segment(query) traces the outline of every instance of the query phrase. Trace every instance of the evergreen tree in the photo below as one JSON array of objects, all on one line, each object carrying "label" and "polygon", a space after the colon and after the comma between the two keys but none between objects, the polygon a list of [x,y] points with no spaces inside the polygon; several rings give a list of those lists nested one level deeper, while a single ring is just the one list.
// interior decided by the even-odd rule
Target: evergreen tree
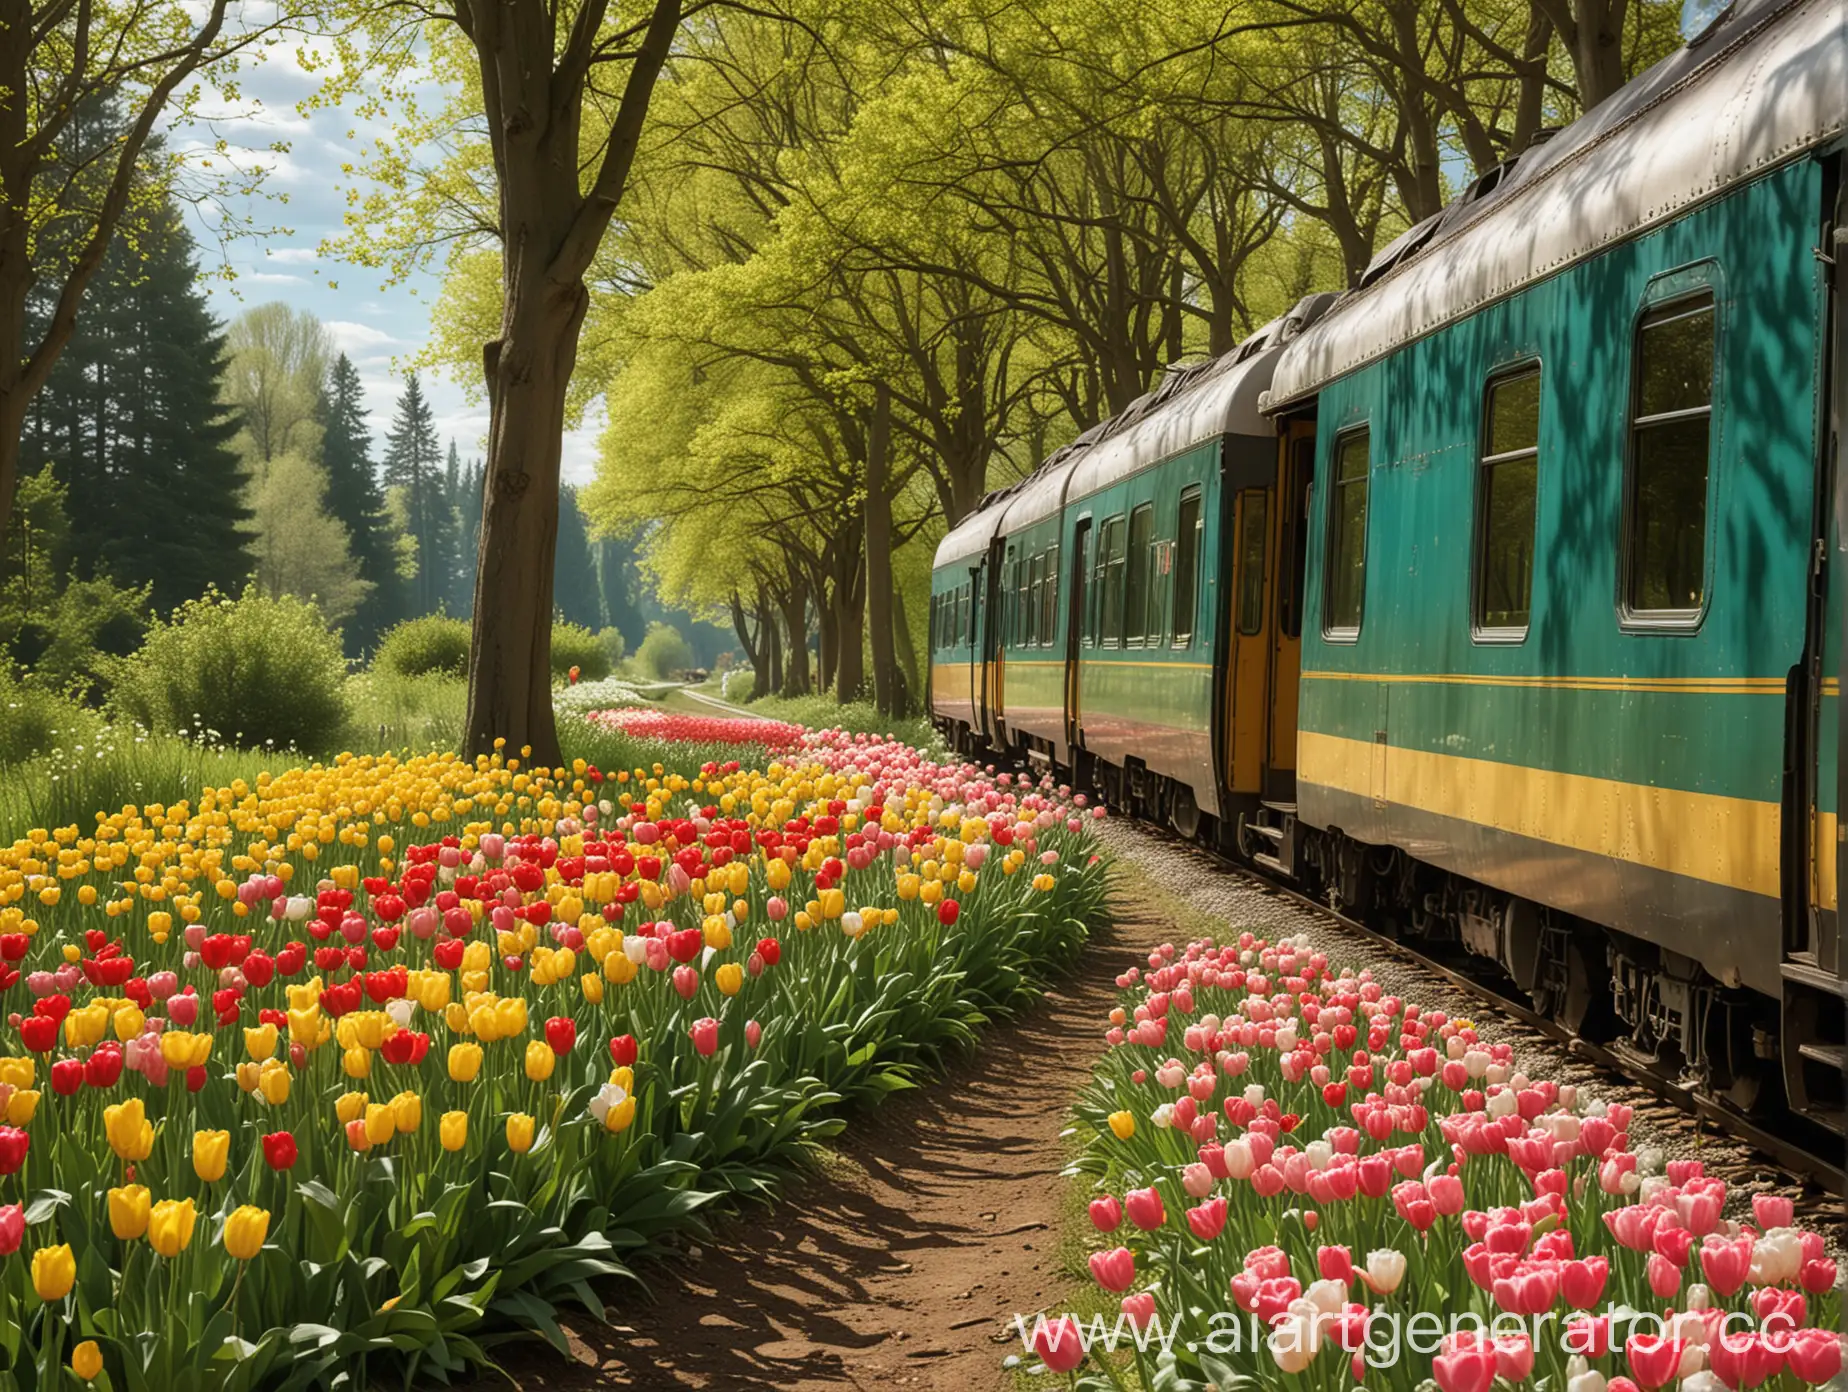
[{"label": "evergreen tree", "polygon": [[358,373],[344,352],[334,362],[320,393],[317,414],[322,433],[321,454],[327,477],[327,508],[347,530],[350,550],[358,564],[358,575],[373,587],[344,629],[347,654],[355,657],[372,650],[383,631],[403,615],[396,556],[386,514],[385,500],[371,456],[372,443]]},{"label": "evergreen tree", "polygon": [[559,523],[554,560],[554,608],[566,621],[579,624],[594,631],[604,625],[599,581],[593,562],[585,519],[579,506],[576,487],[566,483],[561,489]]},{"label": "evergreen tree", "polygon": [[384,481],[398,494],[405,528],[415,547],[415,574],[409,582],[409,614],[417,615],[440,611],[449,597],[447,575],[455,523],[444,480],[433,414],[415,374],[411,374],[399,399],[383,462]]},{"label": "evergreen tree", "polygon": [[24,459],[34,467],[50,461],[67,488],[72,528],[68,555],[74,575],[151,588],[153,604],[163,611],[214,586],[232,591],[251,573],[243,469],[231,445],[238,423],[220,403],[226,364],[225,332],[208,310],[191,241],[175,205],[155,205],[112,243],[81,325],[34,405],[23,432]]},{"label": "evergreen tree", "polygon": [[460,482],[454,498],[459,552],[457,560],[458,592],[457,614],[464,616],[472,615],[485,477],[483,462],[477,457],[462,469]]}]

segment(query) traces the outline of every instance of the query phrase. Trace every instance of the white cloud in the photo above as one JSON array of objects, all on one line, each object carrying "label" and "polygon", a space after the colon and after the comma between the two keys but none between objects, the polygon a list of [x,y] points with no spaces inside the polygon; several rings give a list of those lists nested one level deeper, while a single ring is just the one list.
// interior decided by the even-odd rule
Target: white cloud
[{"label": "white cloud", "polygon": [[303,277],[294,274],[245,270],[238,273],[238,278],[242,281],[255,284],[279,285],[305,283]]},{"label": "white cloud", "polygon": [[274,247],[265,249],[264,256],[267,261],[275,263],[296,264],[310,264],[320,260],[320,254],[317,248],[309,247]]}]

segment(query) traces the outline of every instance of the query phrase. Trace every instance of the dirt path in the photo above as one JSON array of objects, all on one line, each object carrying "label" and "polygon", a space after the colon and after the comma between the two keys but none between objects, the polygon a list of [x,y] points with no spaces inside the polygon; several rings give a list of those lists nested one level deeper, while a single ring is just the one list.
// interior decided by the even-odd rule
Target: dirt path
[{"label": "dirt path", "polygon": [[[608,1387],[815,1390],[899,1387],[971,1392],[1003,1386],[1002,1359],[1020,1348],[1010,1320],[1052,1305],[1065,1287],[1056,1255],[1065,1192],[1059,1176],[1068,1103],[1089,1074],[1104,1016],[1115,999],[1114,978],[1134,962],[1149,928],[1124,921],[1095,935],[1077,970],[1025,1016],[986,1030],[979,1050],[928,1085],[854,1118],[822,1168],[794,1180],[775,1204],[723,1221],[714,1244],[671,1266],[645,1269],[653,1302],[616,1291],[611,1325],[574,1321],[570,1362],[521,1348],[506,1358],[521,1392],[575,1392]],[[497,1379],[478,1383],[478,1392],[507,1386]]]}]

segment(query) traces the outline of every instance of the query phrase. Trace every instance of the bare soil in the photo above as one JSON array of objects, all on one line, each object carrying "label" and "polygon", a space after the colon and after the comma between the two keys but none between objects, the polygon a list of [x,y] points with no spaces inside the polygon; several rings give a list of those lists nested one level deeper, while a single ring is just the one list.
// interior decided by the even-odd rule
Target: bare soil
[{"label": "bare soil", "polygon": [[[1004,1358],[1023,1352],[1012,1319],[1054,1307],[1068,1288],[1057,1254],[1067,1183],[1060,1178],[1069,1105],[1091,1070],[1121,974],[1152,927],[1120,918],[1094,935],[1073,975],[1052,987],[1034,1009],[986,1030],[976,1051],[924,1086],[855,1116],[819,1166],[792,1179],[775,1203],[719,1219],[713,1244],[641,1270],[649,1294],[627,1287],[606,1291],[612,1324],[581,1317],[568,1325],[569,1359],[536,1345],[509,1351],[504,1363],[520,1392],[582,1392],[591,1388],[832,1390],[901,1387],[940,1392],[975,1392],[1005,1386]],[[510,1381],[487,1377],[470,1392],[496,1392]]]}]

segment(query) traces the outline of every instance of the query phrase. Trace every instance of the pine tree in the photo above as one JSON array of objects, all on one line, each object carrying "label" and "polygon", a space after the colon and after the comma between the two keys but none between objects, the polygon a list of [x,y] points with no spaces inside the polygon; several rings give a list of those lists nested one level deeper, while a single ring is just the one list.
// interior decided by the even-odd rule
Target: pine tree
[{"label": "pine tree", "polygon": [[415,548],[416,574],[410,581],[408,613],[419,615],[442,610],[447,593],[445,560],[454,526],[443,476],[433,414],[415,374],[411,374],[399,399],[383,462],[384,483],[398,493],[405,526]]},{"label": "pine tree", "polygon": [[478,548],[482,516],[485,475],[483,462],[478,456],[463,468],[455,500],[459,549],[458,564],[459,591],[457,613],[464,616],[472,615],[473,610]]},{"label": "pine tree", "polygon": [[327,508],[345,526],[360,577],[374,587],[344,628],[348,656],[358,656],[371,650],[384,630],[402,616],[403,601],[383,495],[371,456],[372,443],[358,373],[344,352],[337,357],[322,388],[317,413],[322,433],[321,454],[327,477]]},{"label": "pine tree", "polygon": [[113,242],[76,335],[36,401],[23,433],[24,460],[32,468],[50,461],[69,492],[72,573],[133,586],[150,584],[155,607],[163,611],[214,586],[233,591],[251,572],[242,464],[230,445],[239,425],[220,403],[226,360],[224,328],[209,313],[190,238],[172,201],[155,207]]},{"label": "pine tree", "polygon": [[559,523],[554,560],[554,608],[566,621],[579,624],[594,631],[602,626],[601,594],[593,562],[585,520],[579,505],[575,486],[567,484],[561,487]]}]

